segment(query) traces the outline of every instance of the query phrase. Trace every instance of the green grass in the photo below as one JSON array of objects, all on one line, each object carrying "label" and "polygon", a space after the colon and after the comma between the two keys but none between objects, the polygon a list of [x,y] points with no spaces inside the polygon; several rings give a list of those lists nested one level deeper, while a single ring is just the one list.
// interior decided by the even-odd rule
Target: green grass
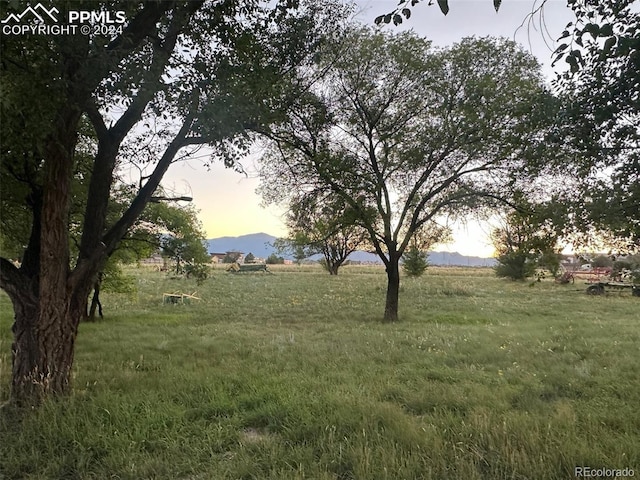
[{"label": "green grass", "polygon": [[[313,267],[274,268],[275,274],[229,274],[217,269],[203,287],[145,270],[133,271],[139,280],[136,296],[104,295],[105,320],[81,325],[77,344],[73,394],[20,417],[0,416],[0,479],[118,478],[127,479],[569,479],[577,466],[640,469],[640,300],[625,293],[594,297],[585,295],[582,285],[512,283],[494,278],[490,270],[430,268],[421,279],[402,279],[399,324],[381,323],[386,285],[383,269],[347,266],[334,278]],[[7,400],[10,372],[11,306],[4,294],[0,299],[0,400]],[[195,292],[203,299],[184,305],[162,305],[162,292]]]}]

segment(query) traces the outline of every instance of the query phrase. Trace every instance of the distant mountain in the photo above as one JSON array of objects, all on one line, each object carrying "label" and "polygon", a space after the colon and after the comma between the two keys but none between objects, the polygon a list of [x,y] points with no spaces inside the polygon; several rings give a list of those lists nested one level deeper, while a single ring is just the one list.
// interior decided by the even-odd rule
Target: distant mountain
[{"label": "distant mountain", "polygon": [[[224,253],[230,251],[238,251],[245,254],[252,253],[255,257],[266,258],[275,251],[273,244],[277,237],[263,233],[250,234],[234,237],[229,236],[206,240],[208,241],[208,253]],[[497,262],[492,258],[485,258],[474,256],[465,256],[455,252],[429,252],[429,261],[431,265],[454,266],[471,266],[475,267],[484,266],[494,266]],[[379,256],[363,251],[356,251],[349,256],[351,260],[367,263],[381,263]]]},{"label": "distant mountain", "polygon": [[274,252],[273,242],[278,238],[264,233],[256,233],[233,237],[222,237],[208,240],[208,253],[224,253],[230,251],[238,251],[245,254],[252,253],[255,257],[266,258]]},{"label": "distant mountain", "polygon": [[455,266],[488,267],[496,266],[497,261],[493,258],[486,258],[474,256],[465,256],[457,252],[429,252],[429,263],[432,265],[448,266],[447,265]]}]

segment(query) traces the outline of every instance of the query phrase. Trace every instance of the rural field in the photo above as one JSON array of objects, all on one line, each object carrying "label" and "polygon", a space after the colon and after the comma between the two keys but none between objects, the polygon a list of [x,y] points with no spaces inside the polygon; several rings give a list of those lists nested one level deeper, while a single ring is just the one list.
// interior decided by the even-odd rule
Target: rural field
[{"label": "rural field", "polygon": [[[628,292],[587,297],[582,283],[558,285],[551,281],[516,283],[495,278],[491,269],[430,268],[421,279],[402,278],[399,324],[382,324],[386,278],[383,268],[349,266],[333,278],[317,267],[272,267],[274,274],[230,274],[218,268],[203,285],[143,268],[127,271],[137,279],[136,294],[104,294],[105,320],[81,324],[76,349],[72,396],[47,402],[41,408],[18,417],[7,407],[0,416],[0,479],[575,479],[575,467],[630,469],[640,476],[640,301]],[[12,309],[6,294],[0,296],[0,402],[9,395]],[[162,304],[162,293],[193,293],[202,299],[185,304]]]}]

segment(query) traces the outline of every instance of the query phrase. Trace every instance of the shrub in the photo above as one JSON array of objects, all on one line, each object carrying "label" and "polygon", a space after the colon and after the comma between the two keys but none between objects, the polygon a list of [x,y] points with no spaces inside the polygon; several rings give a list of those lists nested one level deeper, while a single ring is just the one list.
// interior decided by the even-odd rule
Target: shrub
[{"label": "shrub", "polygon": [[604,255],[600,255],[593,259],[591,263],[594,268],[599,268],[612,267],[613,265],[613,260],[609,257]]},{"label": "shrub", "polygon": [[428,254],[419,250],[416,246],[411,246],[403,255],[403,262],[402,266],[405,273],[411,277],[418,277],[422,275],[428,266]]},{"label": "shrub", "polygon": [[209,273],[209,269],[208,265],[204,264],[189,264],[185,266],[184,270],[187,278],[195,278],[197,285],[201,285],[208,277]]},{"label": "shrub", "polygon": [[284,258],[276,255],[277,254],[273,253],[266,259],[266,264],[283,264],[284,262]]},{"label": "shrub", "polygon": [[514,280],[523,280],[534,275],[536,271],[537,262],[524,252],[517,251],[515,252],[509,252],[501,255],[496,259],[498,263],[494,268],[495,272],[498,277],[508,278]]}]

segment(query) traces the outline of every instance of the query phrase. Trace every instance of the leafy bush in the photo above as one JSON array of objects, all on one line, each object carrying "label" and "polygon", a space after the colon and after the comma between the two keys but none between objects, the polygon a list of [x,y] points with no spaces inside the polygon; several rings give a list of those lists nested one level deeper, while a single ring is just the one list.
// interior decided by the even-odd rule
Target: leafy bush
[{"label": "leafy bush", "polygon": [[195,277],[197,285],[201,285],[205,281],[209,274],[209,266],[205,264],[189,264],[185,266],[184,270],[187,278]]},{"label": "leafy bush", "polygon": [[240,257],[241,254],[238,252],[227,252],[223,258],[222,263],[224,264],[228,264],[236,262]]},{"label": "leafy bush", "polygon": [[521,251],[516,251],[512,252],[508,252],[500,256],[496,259],[498,263],[493,269],[498,277],[508,278],[514,280],[523,280],[534,275],[536,271],[537,264],[536,260],[526,253]]},{"label": "leafy bush", "polygon": [[609,257],[604,255],[600,255],[595,258],[591,261],[592,266],[595,268],[599,268],[612,267],[613,265],[613,260]]},{"label": "leafy bush", "polygon": [[131,295],[137,293],[137,280],[135,276],[124,273],[122,265],[116,262],[110,262],[105,265],[104,271],[102,272],[101,289],[106,292],[125,294]]},{"label": "leafy bush", "polygon": [[273,253],[266,260],[266,264],[284,264],[284,258],[276,255],[277,254]]}]

